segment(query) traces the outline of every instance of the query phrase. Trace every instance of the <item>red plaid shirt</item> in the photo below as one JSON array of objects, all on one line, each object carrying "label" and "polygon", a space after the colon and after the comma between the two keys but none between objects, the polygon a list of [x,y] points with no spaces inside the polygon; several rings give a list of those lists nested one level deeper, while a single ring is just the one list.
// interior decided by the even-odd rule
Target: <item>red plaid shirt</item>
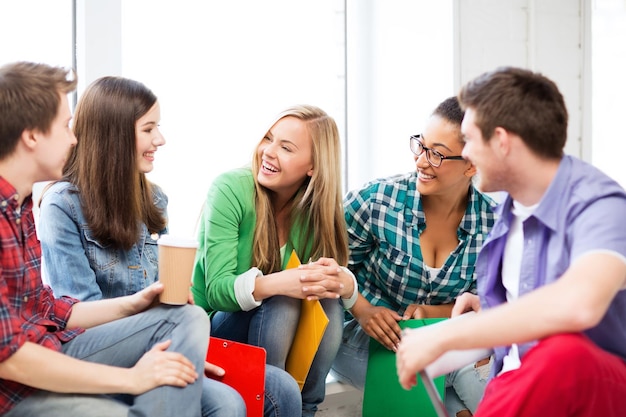
[{"label": "red plaid shirt", "polygon": [[[17,351],[25,342],[33,342],[57,351],[61,350],[61,345],[81,333],[82,329],[64,330],[73,305],[77,300],[66,297],[55,299],[49,286],[44,286],[41,280],[41,247],[36,235],[31,198],[26,198],[21,208],[17,204],[18,195],[14,187],[0,176],[0,362],[4,361]],[[0,379],[0,415],[4,414],[25,397],[33,392],[33,388],[12,381]]]}]

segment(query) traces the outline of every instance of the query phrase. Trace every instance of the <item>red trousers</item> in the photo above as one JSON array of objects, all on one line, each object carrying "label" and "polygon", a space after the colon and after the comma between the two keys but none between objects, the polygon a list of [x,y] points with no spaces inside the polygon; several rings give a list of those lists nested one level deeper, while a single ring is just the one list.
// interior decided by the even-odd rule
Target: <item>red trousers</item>
[{"label": "red trousers", "polygon": [[565,334],[545,338],[523,356],[521,368],[503,374],[491,380],[486,387],[483,398],[473,417],[518,417],[522,416],[535,417],[626,417],[626,361],[601,349],[582,334]]}]

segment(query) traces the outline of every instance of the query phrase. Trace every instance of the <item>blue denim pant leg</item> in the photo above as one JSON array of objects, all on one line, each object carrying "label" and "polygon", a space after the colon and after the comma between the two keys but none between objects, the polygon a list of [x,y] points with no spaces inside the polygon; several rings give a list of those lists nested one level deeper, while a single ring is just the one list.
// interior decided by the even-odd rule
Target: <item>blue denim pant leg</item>
[{"label": "blue denim pant leg", "polygon": [[202,417],[246,417],[246,408],[244,400],[236,390],[229,386],[223,383],[204,376],[203,382],[202,399]]},{"label": "blue denim pant leg", "polygon": [[[445,393],[444,404],[449,416],[454,417],[456,416],[458,412],[468,409],[458,395],[453,387],[451,385],[445,387]],[[450,379],[446,378],[446,383]]]},{"label": "blue denim pant leg", "polygon": [[[129,406],[108,396],[81,396],[70,394],[64,394],[41,391],[20,403],[18,408],[12,410],[6,417],[39,417],[43,416],[56,417],[74,416],[79,417],[127,417],[129,412]],[[246,417],[246,412],[245,404],[242,397],[233,389],[227,385],[205,377],[203,381],[202,406],[202,417]],[[286,410],[294,414],[282,414],[288,416],[296,416],[301,412],[300,395],[296,391],[297,397],[292,399],[294,403],[294,410]],[[296,382],[292,380],[298,390]]]},{"label": "blue denim pant leg", "polygon": [[370,337],[366,334],[358,323],[355,318],[345,323],[343,330],[342,341],[331,369],[331,375],[340,382],[351,385],[362,391],[364,390],[367,369],[369,350]]},{"label": "blue denim pant leg", "polygon": [[308,374],[302,390],[303,417],[310,417],[314,416],[317,410],[317,405],[324,401],[326,390],[326,379],[340,346],[343,329],[343,323],[344,315],[343,308],[337,299],[322,299],[320,302],[329,320],[325,332]]},{"label": "blue denim pant leg", "polygon": [[[298,384],[285,370],[266,363],[265,378],[264,417],[299,417],[302,412],[302,399]],[[218,337],[240,342],[254,344],[249,339],[249,330],[251,321],[258,309],[246,312],[241,311],[232,313],[224,312],[219,312],[213,315],[211,336]]]},{"label": "blue denim pant leg", "polygon": [[[265,347],[268,353],[268,363],[284,370],[287,357],[293,341],[300,315],[302,300],[279,296],[274,296],[267,300],[259,307],[250,324],[250,339],[252,343]],[[302,417],[309,417],[314,416],[318,405],[324,400],[326,387],[326,378],[338,349],[341,338],[343,310],[338,300],[334,299],[320,300],[323,309],[329,318],[329,322],[302,389]]]},{"label": "blue denim pant leg", "polygon": [[[82,360],[124,367],[132,367],[154,344],[170,339],[172,342],[168,350],[183,354],[194,364],[199,374],[203,376],[204,362],[208,345],[210,325],[207,315],[201,308],[192,305],[178,306],[165,306],[161,305],[142,313],[92,328],[88,330],[63,346],[64,353]],[[201,415],[201,398],[203,382],[202,377],[183,388],[168,386],[161,386],[135,397],[132,405],[129,409],[128,416],[168,417],[173,416],[197,417]]]},{"label": "blue denim pant leg", "polygon": [[3,414],[4,417],[40,417],[44,416],[49,417],[127,417],[129,412],[129,406],[108,396],[100,395],[87,395],[67,394],[44,391],[38,391],[20,402],[7,413]]},{"label": "blue denim pant leg", "polygon": [[451,416],[455,416],[459,411],[466,409],[473,413],[476,411],[478,404],[482,398],[488,380],[492,359],[490,362],[477,368],[472,363],[464,367],[452,372],[446,376],[446,390],[445,405],[448,412]]},{"label": "blue denim pant leg", "polygon": [[271,365],[266,365],[265,385],[266,385],[264,401],[264,417],[298,417],[302,415],[302,399],[300,390],[298,385],[294,378],[285,371]]}]

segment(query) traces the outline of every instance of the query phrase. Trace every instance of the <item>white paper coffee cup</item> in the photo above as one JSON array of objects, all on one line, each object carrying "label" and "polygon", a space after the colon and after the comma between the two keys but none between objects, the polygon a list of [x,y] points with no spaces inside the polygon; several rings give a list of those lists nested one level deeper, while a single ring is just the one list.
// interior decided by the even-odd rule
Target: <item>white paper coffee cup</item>
[{"label": "white paper coffee cup", "polygon": [[188,303],[193,267],[198,244],[197,240],[191,238],[187,238],[168,235],[163,235],[157,240],[158,248],[159,281],[163,283],[164,289],[160,296],[160,301],[165,304],[183,305]]}]

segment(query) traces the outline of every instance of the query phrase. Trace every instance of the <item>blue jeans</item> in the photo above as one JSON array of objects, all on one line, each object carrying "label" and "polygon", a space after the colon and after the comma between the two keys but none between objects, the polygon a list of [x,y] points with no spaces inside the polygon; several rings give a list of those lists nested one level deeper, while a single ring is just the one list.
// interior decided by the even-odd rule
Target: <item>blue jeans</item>
[{"label": "blue jeans", "polygon": [[[119,401],[110,396],[100,395],[87,395],[65,394],[44,391],[40,391],[28,397],[4,417],[38,417],[42,416],[59,417],[63,416],[90,417],[127,417],[129,413],[129,404],[125,401]],[[208,378],[204,378],[203,383],[202,406],[202,416],[239,417],[246,417],[245,403],[239,394],[234,390],[226,385]]]},{"label": "blue jeans", "polygon": [[223,383],[204,376],[203,382],[202,398],[201,399],[202,417],[246,417],[246,408],[244,400],[236,390]]},{"label": "blue jeans", "polygon": [[[342,342],[335,360],[332,366],[331,373],[338,381],[349,384],[360,390],[364,390],[368,361],[370,337],[366,334],[358,323],[356,319],[352,319],[345,324]],[[489,374],[488,370],[490,365],[485,365],[486,369],[480,368],[474,368],[474,363],[446,375],[446,383],[445,404],[449,414],[453,416],[464,408],[474,412],[483,394]]]},{"label": "blue jeans", "polygon": [[[204,376],[202,385],[201,412],[202,417],[246,417],[246,406],[245,402],[241,396],[236,390],[225,384],[216,380]],[[133,397],[128,395],[117,395],[113,397],[131,406],[133,402]]]},{"label": "blue jeans", "polygon": [[[63,345],[63,352],[70,356],[87,361],[122,367],[132,367],[154,344],[169,339],[173,340],[168,350],[181,353],[193,363],[200,374],[203,373],[210,325],[205,312],[199,307],[188,305],[176,307],[159,306],[142,313],[101,325],[90,329]],[[70,395],[41,391],[17,404],[6,416],[19,417],[40,416],[75,416],[88,417],[135,416],[166,417],[175,416],[197,417],[201,415],[201,398],[203,378],[199,379],[183,388],[168,386],[161,386],[133,398],[132,406],[108,396],[94,395]]]},{"label": "blue jeans", "polygon": [[[247,343],[265,348],[267,352],[267,363],[281,369],[285,369],[286,359],[294,337],[300,314],[301,300],[283,296],[275,296],[265,300],[262,305],[251,311],[227,312],[217,312],[212,319],[212,336],[224,338]],[[326,378],[339,347],[343,326],[343,309],[338,300],[334,299],[325,299],[320,302],[330,320],[301,392],[302,410],[302,416],[307,417],[314,416],[318,406],[324,399],[326,387]],[[297,415],[281,412],[282,415]]]}]

